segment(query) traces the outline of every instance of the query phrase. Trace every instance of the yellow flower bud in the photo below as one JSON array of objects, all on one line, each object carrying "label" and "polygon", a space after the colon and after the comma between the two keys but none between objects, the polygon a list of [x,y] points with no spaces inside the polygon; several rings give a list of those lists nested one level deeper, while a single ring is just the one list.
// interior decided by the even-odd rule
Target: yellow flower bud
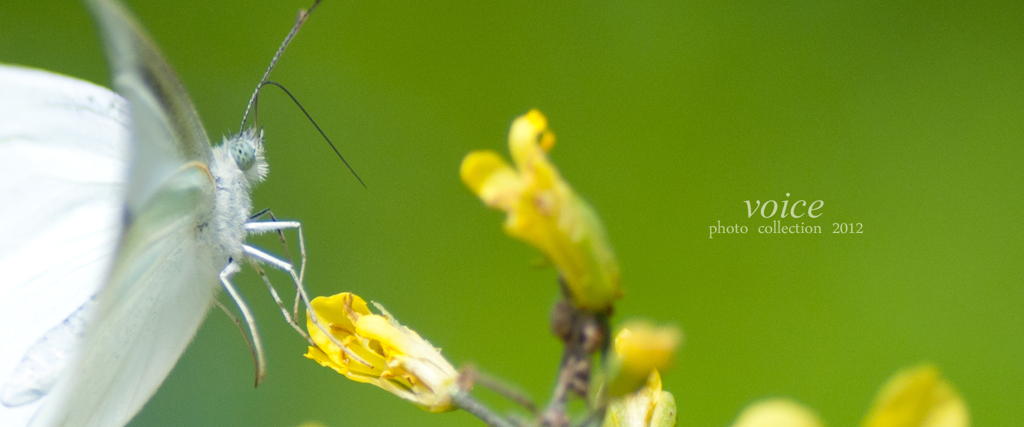
[{"label": "yellow flower bud", "polygon": [[620,399],[613,401],[608,407],[603,425],[605,427],[674,427],[676,423],[676,405],[673,395],[667,391],[663,391],[659,373],[655,371],[650,374],[645,386],[635,392]]},{"label": "yellow flower bud", "polygon": [[469,189],[478,195],[489,207],[505,211],[507,215],[504,225],[506,233],[537,248],[556,266],[569,288],[574,304],[580,308],[599,313],[608,312],[616,299],[621,297],[619,266],[602,224],[593,208],[575,193],[548,158],[547,153],[555,144],[555,135],[548,129],[545,117],[535,109],[513,121],[509,136],[509,146],[515,169],[493,151],[473,151],[465,157],[460,168],[460,176]]},{"label": "yellow flower bud", "polygon": [[[949,383],[942,378],[938,369],[930,365],[923,365],[899,372],[884,385],[871,410],[863,422],[861,427],[969,427],[970,423],[968,410],[964,402]],[[820,427],[823,425],[812,412],[800,405],[784,399],[774,399],[753,404],[744,410],[732,427]]]},{"label": "yellow flower bud", "polygon": [[663,371],[671,366],[676,351],[682,340],[681,332],[674,326],[658,327],[646,322],[636,321],[624,325],[616,335],[614,343],[614,353],[608,363],[605,395],[612,398],[633,392],[645,382],[653,371]]},{"label": "yellow flower bud", "polygon": [[[451,401],[450,390],[458,375],[454,367],[434,347],[415,332],[401,325],[380,306],[375,305],[382,315],[372,314],[363,299],[351,293],[343,293],[328,297],[318,297],[311,301],[311,309],[321,323],[326,325],[334,340],[319,329],[311,320],[307,320],[307,330],[317,347],[309,347],[306,357],[335,370],[352,380],[375,385],[417,405],[430,412],[441,412],[455,409]],[[370,367],[349,357],[336,342],[369,363]]]},{"label": "yellow flower bud", "polygon": [[732,427],[823,427],[822,423],[814,413],[801,405],[787,399],[778,398],[759,402],[752,404],[743,410],[734,423]]},{"label": "yellow flower bud", "polygon": [[938,368],[931,365],[923,365],[904,370],[894,375],[881,390],[871,410],[862,425],[864,427],[969,427],[970,423],[968,408],[949,382],[943,379]]}]

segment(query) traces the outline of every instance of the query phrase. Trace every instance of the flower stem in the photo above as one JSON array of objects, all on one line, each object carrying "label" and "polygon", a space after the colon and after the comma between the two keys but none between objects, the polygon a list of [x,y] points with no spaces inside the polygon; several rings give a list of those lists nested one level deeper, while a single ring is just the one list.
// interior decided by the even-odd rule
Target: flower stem
[{"label": "flower stem", "polygon": [[[565,408],[570,395],[587,397],[590,387],[590,374],[593,364],[593,353],[607,349],[608,325],[607,316],[592,313],[575,307],[567,296],[555,305],[551,315],[552,332],[564,342],[563,356],[559,366],[557,380],[547,407],[544,411],[541,420],[542,425],[548,427],[569,427],[569,418]],[[560,280],[563,290],[566,288],[564,280]]]},{"label": "flower stem", "polygon": [[460,382],[462,390],[471,390],[473,384],[479,385],[521,406],[533,415],[537,415],[537,407],[530,396],[515,386],[505,381],[471,366],[463,368],[460,374]]},{"label": "flower stem", "polygon": [[491,427],[518,427],[495,413],[490,409],[475,399],[466,391],[460,389],[451,393],[452,402],[459,408],[473,415]]}]

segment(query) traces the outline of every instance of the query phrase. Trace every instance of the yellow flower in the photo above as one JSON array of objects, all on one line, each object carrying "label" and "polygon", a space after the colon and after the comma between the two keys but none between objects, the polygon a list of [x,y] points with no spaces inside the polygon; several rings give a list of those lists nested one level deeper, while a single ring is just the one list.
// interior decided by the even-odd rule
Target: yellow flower
[{"label": "yellow flower", "polygon": [[605,427],[672,427],[676,425],[676,404],[672,394],[663,390],[659,373],[655,371],[650,374],[645,387],[641,388],[634,393],[614,401],[609,405],[603,425]]},{"label": "yellow flower", "polygon": [[823,425],[814,413],[799,404],[789,400],[780,398],[763,401],[752,404],[742,411],[732,427],[823,427]]},{"label": "yellow flower", "polygon": [[943,379],[937,367],[930,365],[922,365],[899,372],[893,376],[881,390],[872,409],[862,425],[864,427],[966,427],[970,425],[969,412],[965,403],[960,397],[950,383]]},{"label": "yellow flower", "polygon": [[[884,385],[873,407],[863,422],[861,427],[970,427],[969,413],[966,405],[950,384],[942,378],[938,369],[930,365],[922,365],[899,372]],[[807,409],[788,400],[776,399],[753,404],[741,413],[732,427],[821,427],[822,423]]]},{"label": "yellow flower", "polygon": [[677,328],[672,326],[658,327],[646,322],[636,321],[624,325],[616,335],[614,343],[614,353],[608,363],[606,396],[613,398],[633,392],[647,381],[652,372],[662,371],[670,366],[682,339],[681,334]]},{"label": "yellow flower", "polygon": [[[309,347],[306,357],[335,370],[352,380],[375,385],[415,404],[430,412],[441,412],[455,409],[451,401],[450,390],[457,376],[457,371],[434,347],[415,332],[401,325],[379,305],[375,305],[382,315],[372,314],[363,299],[351,293],[343,293],[328,297],[318,297],[311,301],[311,308],[319,321],[327,327],[334,339],[319,329],[311,320],[307,320],[307,329],[317,347]],[[371,365],[366,365],[347,356],[336,341]]]},{"label": "yellow flower", "polygon": [[533,110],[513,121],[509,136],[510,151],[515,170],[494,151],[477,151],[469,153],[462,162],[460,173],[463,182],[489,206],[507,212],[504,228],[506,233],[537,248],[556,266],[567,284],[576,306],[593,312],[604,313],[609,311],[613,302],[621,296],[619,266],[602,224],[593,208],[575,193],[548,158],[547,153],[555,144],[555,135],[548,129],[546,118],[538,111]]}]

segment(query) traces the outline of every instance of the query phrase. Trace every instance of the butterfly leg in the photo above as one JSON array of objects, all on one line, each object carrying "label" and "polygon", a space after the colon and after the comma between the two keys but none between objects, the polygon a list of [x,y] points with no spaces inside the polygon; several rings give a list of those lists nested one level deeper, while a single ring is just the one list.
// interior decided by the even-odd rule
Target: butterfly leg
[{"label": "butterfly leg", "polygon": [[240,320],[231,312],[229,308],[216,299],[214,299],[214,303],[237,327],[251,353],[257,377],[258,380],[259,376],[259,368],[258,355],[254,346],[245,328]]},{"label": "butterfly leg", "polygon": [[[253,214],[249,218],[249,223],[260,219],[265,216],[269,216],[272,223],[273,222],[277,222],[277,219],[270,208],[265,208]],[[284,252],[285,258],[289,263],[293,262],[283,231],[284,230],[276,230],[276,234],[277,234],[281,243]],[[300,276],[303,274],[300,270]]]},{"label": "butterfly leg", "polygon": [[[294,265],[287,242],[282,229],[275,230],[283,249],[285,258],[290,264]],[[278,221],[270,208],[265,208],[249,217],[249,221],[252,222],[268,215],[273,223]],[[291,318],[298,319],[299,304],[301,300],[299,294],[296,292],[293,304]],[[305,263],[305,258],[303,258],[303,262],[299,272],[300,279],[304,279]],[[282,302],[278,305],[284,310]],[[297,323],[293,323],[293,327],[298,327]],[[286,319],[290,316],[285,315]],[[305,336],[304,332],[302,335]]]},{"label": "butterfly leg", "polygon": [[255,385],[257,386],[261,383],[265,376],[266,368],[266,361],[261,340],[256,326],[255,319],[249,308],[235,288],[230,279],[242,269],[236,260],[231,260],[228,264],[220,273],[219,277],[223,286],[233,300],[234,300],[247,324],[253,341],[253,345],[256,355],[256,374]]},{"label": "butterfly leg", "polygon": [[[254,261],[250,259],[250,264],[258,274],[266,285],[270,293],[279,307],[287,323],[289,323],[297,333],[308,341],[311,345],[315,345],[308,335],[297,322],[297,315],[293,317],[288,311],[276,290],[271,283],[264,270]],[[295,299],[298,300],[298,295]]]},{"label": "butterfly leg", "polygon": [[[293,263],[279,259],[250,245],[243,245],[243,250],[245,254],[256,260],[265,262],[289,274],[292,278],[298,295],[308,307],[310,300],[304,286],[304,273],[306,261],[306,255],[303,235],[300,222],[295,221],[271,221],[267,222],[248,222],[245,226],[247,231],[251,233],[278,232],[291,229],[296,230],[299,242],[301,261],[299,273],[295,271]],[[319,323],[313,315],[311,320],[325,332],[329,334]],[[286,320],[289,316],[285,313]]]},{"label": "butterfly leg", "polygon": [[[313,311],[308,309],[311,305],[311,301],[303,285],[303,276],[296,272],[294,267],[291,263],[277,258],[259,249],[249,245],[243,245],[243,250],[246,255],[258,261],[264,262],[288,273],[292,278],[297,291],[307,308],[307,315],[310,321],[336,345],[351,358],[371,368],[373,366],[349,350],[332,335],[327,327],[317,317]],[[289,229],[296,229],[297,233],[302,261],[301,271],[305,270],[306,256],[305,245],[300,223],[295,221],[274,221],[272,222],[250,222],[245,225],[248,232],[257,233]]]},{"label": "butterfly leg", "polygon": [[[268,214],[273,221],[251,221],[246,224],[246,229],[249,233],[256,234],[268,232],[277,232],[285,249],[286,261],[281,261],[290,266],[294,264],[288,252],[283,233],[284,230],[295,229],[298,233],[300,241],[300,249],[302,253],[302,261],[297,280],[296,287],[303,290],[305,264],[306,262],[304,246],[301,230],[301,223],[294,221],[277,221],[269,209],[265,209],[250,217],[251,220]],[[312,343],[309,337],[298,323],[298,303],[301,297],[301,293],[297,291],[296,294],[294,308],[291,315],[288,311],[276,290],[270,282],[265,273],[254,260],[250,258],[250,263],[267,286],[269,291],[278,305],[286,321],[304,338]]]}]

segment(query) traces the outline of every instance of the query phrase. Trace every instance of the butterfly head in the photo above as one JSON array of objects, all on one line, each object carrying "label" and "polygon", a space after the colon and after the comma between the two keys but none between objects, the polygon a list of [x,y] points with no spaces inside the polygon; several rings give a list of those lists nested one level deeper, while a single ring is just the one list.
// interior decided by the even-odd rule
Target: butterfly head
[{"label": "butterfly head", "polygon": [[263,138],[262,131],[257,132],[255,129],[248,129],[235,136],[226,139],[225,143],[232,158],[239,169],[251,184],[259,183],[266,177],[268,170],[268,166],[264,156]]}]

